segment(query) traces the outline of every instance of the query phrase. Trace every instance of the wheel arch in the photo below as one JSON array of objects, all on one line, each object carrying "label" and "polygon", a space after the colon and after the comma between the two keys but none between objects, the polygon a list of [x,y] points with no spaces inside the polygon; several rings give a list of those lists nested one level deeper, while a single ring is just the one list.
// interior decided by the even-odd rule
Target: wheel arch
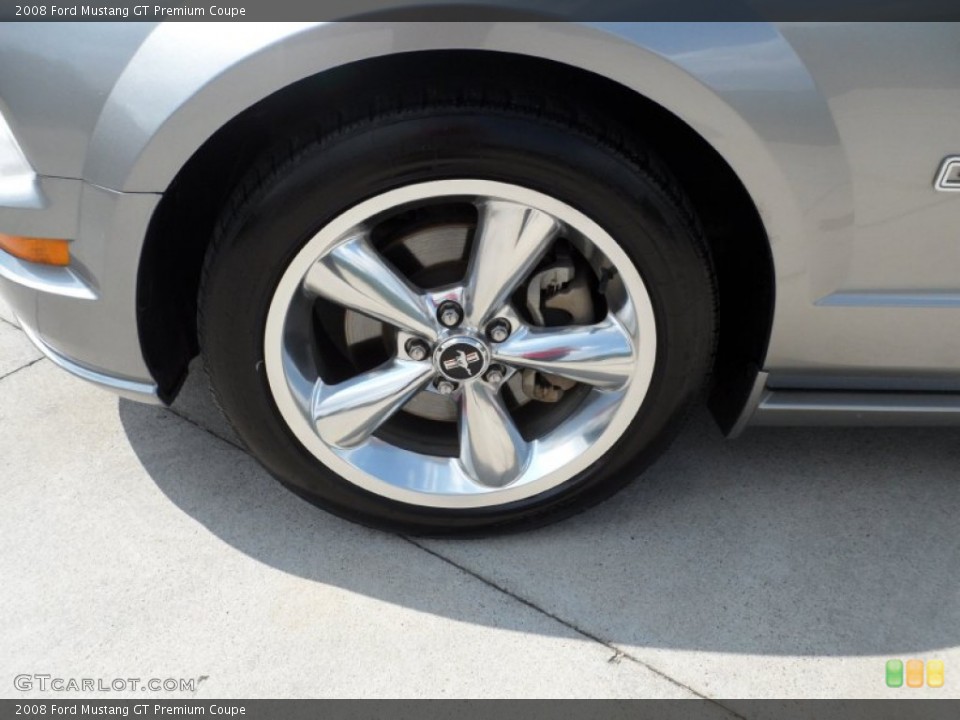
[{"label": "wheel arch", "polygon": [[[571,100],[590,104],[598,112],[611,113],[649,140],[678,176],[704,224],[720,279],[721,330],[711,405],[723,428],[728,429],[743,408],[766,353],[773,319],[775,271],[767,217],[761,217],[755,195],[747,190],[741,174],[716,147],[742,142],[737,157],[754,158],[753,175],[778,177],[769,191],[786,183],[748,126],[722,99],[678,67],[630,43],[634,57],[638,54],[654,68],[666,67],[673,78],[686,84],[680,95],[689,99],[691,86],[704,103],[698,112],[712,112],[730,127],[721,133],[716,122],[697,128],[679,114],[615,78],[557,60],[508,51],[436,49],[376,56],[350,62],[295,80],[233,114],[204,138],[185,160],[181,137],[159,165],[151,163],[163,147],[162,135],[177,135],[168,127],[142,149],[126,177],[114,176],[112,183],[128,190],[162,189],[165,194],[146,231],[139,270],[137,312],[142,351],[164,399],[171,402],[197,349],[196,300],[203,255],[221,209],[249,161],[295,129],[310,131],[297,117],[305,114],[303,98],[310,98],[309,108],[335,116],[342,100],[361,93],[373,99],[389,86],[395,73],[414,73],[425,78],[482,71],[509,78],[535,92],[537,78],[548,74],[563,85]],[[197,109],[182,108],[164,122],[180,126],[202,115]],[[205,101],[228,93],[215,87],[204,90]],[[613,55],[623,51],[622,41],[610,40]],[[222,111],[233,113],[236,98]],[[595,30],[584,36],[597,41]],[[168,182],[162,176],[174,172]]]}]

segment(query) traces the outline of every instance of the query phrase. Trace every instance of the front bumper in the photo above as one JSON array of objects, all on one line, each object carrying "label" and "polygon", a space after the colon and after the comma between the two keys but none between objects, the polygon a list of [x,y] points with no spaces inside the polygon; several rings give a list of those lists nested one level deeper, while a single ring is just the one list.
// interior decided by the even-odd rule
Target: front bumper
[{"label": "front bumper", "polygon": [[74,179],[35,177],[27,194],[21,182],[9,194],[0,182],[0,231],[25,236],[70,238],[71,265],[58,268],[23,262],[0,250],[0,294],[7,301],[28,337],[54,363],[81,378],[133,400],[158,404],[157,388],[142,356],[136,318],[136,289],[140,245],[151,216],[161,196],[153,193],[118,193]]}]

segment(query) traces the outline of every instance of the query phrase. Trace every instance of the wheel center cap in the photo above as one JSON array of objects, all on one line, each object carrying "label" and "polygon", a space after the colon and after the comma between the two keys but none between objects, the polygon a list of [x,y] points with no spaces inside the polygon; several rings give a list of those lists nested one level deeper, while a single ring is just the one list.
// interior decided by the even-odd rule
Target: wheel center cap
[{"label": "wheel center cap", "polygon": [[439,373],[448,379],[459,382],[471,379],[482,374],[489,364],[489,352],[483,342],[468,336],[456,336],[448,339],[437,346],[434,356],[435,365]]}]

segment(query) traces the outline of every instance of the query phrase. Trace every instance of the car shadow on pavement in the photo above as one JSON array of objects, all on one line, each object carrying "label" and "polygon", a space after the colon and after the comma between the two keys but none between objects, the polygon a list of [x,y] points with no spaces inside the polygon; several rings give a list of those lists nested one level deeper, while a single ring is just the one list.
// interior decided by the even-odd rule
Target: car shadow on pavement
[{"label": "car shadow on pavement", "polygon": [[[739,441],[725,441],[705,411],[698,411],[666,456],[626,491],[581,516],[541,530],[485,540],[414,540],[420,545],[576,627],[612,643],[648,647],[781,655],[897,655],[960,645],[960,535],[956,528],[960,499],[960,429],[751,428]],[[249,457],[198,426],[171,418],[170,411],[120,400],[119,414],[131,445],[157,486],[180,508],[228,544],[256,560],[295,575],[402,606],[467,622],[513,628],[519,619],[459,602],[440,577],[449,577],[450,566],[402,540],[333,518],[283,489]],[[195,424],[221,423],[200,391],[188,388],[185,403]],[[397,568],[380,553],[396,554]],[[570,629],[548,622],[559,633]]]}]

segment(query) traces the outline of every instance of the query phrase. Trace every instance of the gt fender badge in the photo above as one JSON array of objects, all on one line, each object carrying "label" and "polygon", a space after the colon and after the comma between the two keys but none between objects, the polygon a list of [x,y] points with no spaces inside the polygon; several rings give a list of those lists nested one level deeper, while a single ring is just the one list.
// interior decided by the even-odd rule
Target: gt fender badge
[{"label": "gt fender badge", "polygon": [[939,191],[952,192],[960,192],[960,156],[948,156],[942,162],[934,183],[935,189]]}]

